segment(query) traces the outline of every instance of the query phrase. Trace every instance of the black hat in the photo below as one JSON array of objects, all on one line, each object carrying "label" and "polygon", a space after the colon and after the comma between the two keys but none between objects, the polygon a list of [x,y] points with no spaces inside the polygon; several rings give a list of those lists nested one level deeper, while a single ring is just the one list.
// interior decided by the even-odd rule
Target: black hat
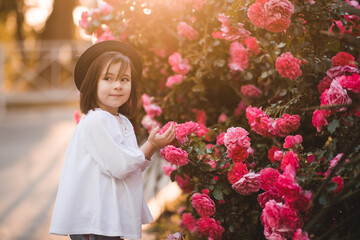
[{"label": "black hat", "polygon": [[103,41],[95,44],[90,47],[81,55],[76,64],[74,72],[74,77],[76,86],[80,90],[81,85],[86,75],[88,68],[95,59],[103,53],[111,51],[119,52],[123,54],[128,57],[139,75],[141,76],[142,70],[142,62],[140,56],[134,48],[127,44],[119,41],[113,40],[109,40],[107,41]]}]

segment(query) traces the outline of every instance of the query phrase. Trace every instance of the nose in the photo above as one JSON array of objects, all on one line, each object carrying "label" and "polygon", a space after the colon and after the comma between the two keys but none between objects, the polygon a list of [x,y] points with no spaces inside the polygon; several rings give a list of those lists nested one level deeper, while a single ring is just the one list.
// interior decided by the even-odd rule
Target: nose
[{"label": "nose", "polygon": [[122,84],[121,81],[117,80],[118,81],[114,81],[113,86],[114,89],[121,89],[122,88]]}]

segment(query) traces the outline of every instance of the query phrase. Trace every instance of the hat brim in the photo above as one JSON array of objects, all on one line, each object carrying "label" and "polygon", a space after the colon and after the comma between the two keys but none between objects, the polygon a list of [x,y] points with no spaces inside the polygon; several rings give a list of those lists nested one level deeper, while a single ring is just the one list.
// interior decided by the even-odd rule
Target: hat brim
[{"label": "hat brim", "polygon": [[80,57],[77,62],[75,66],[74,73],[74,78],[76,86],[79,90],[88,70],[89,67],[94,60],[103,53],[111,51],[119,52],[128,57],[139,75],[141,77],[142,69],[142,62],[140,56],[135,49],[126,43],[114,40],[108,40],[101,42],[97,43],[88,48]]}]

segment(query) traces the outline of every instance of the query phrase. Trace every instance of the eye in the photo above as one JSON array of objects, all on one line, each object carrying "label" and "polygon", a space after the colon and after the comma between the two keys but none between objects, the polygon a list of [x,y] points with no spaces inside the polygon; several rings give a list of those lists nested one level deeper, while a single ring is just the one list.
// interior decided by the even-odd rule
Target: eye
[{"label": "eye", "polygon": [[126,77],[121,78],[121,81],[124,82],[130,82],[131,81],[130,78]]},{"label": "eye", "polygon": [[107,76],[106,75],[103,79],[107,81],[110,81],[111,79],[111,77]]}]

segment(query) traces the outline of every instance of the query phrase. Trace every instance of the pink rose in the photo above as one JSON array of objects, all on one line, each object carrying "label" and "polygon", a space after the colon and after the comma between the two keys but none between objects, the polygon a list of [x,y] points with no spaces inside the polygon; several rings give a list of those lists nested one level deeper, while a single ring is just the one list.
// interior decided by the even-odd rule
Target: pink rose
[{"label": "pink rose", "polygon": [[247,148],[242,147],[238,146],[235,146],[235,147],[228,151],[229,158],[233,160],[233,162],[244,162],[249,155]]},{"label": "pink rose", "polygon": [[146,129],[150,131],[152,129],[153,123],[158,123],[155,120],[148,115],[144,115],[144,116],[141,121],[142,126]]},{"label": "pink rose", "polygon": [[187,164],[189,160],[188,157],[188,153],[182,149],[180,148],[176,148],[175,146],[171,145],[167,145],[167,146],[160,150],[160,153],[163,158],[168,161],[179,166],[182,166]]},{"label": "pink rose", "polygon": [[260,179],[260,174],[252,173],[254,172],[250,172],[246,174],[242,177],[242,178],[233,184],[232,187],[234,190],[242,195],[249,195],[260,190],[260,184],[261,186]]},{"label": "pink rose", "polygon": [[84,11],[83,13],[82,11],[81,18],[79,21],[79,26],[85,30],[85,32],[89,24],[89,13],[86,11]]},{"label": "pink rose", "polygon": [[281,32],[288,28],[290,24],[291,20],[291,14],[294,13],[294,7],[289,1],[285,0],[261,0],[251,5],[248,10],[247,15],[252,23],[256,26],[258,26],[272,32]]},{"label": "pink rose", "polygon": [[100,35],[98,35],[96,42],[97,43],[108,40],[114,40],[115,38],[112,33],[109,29],[105,28]]},{"label": "pink rose", "polygon": [[323,125],[328,125],[328,123],[326,119],[325,115],[322,110],[321,110],[318,109],[313,112],[312,123],[314,127],[316,127],[318,132],[320,132]]},{"label": "pink rose", "polygon": [[[153,47],[151,50],[156,54],[154,55],[160,56],[158,57],[165,58],[167,54],[167,53],[166,49],[162,48],[163,49]],[[166,72],[165,74],[162,72],[163,75],[166,75]]]},{"label": "pink rose", "polygon": [[332,65],[333,67],[337,66],[341,66],[348,65],[354,67],[355,67],[354,62],[354,58],[351,54],[344,52],[339,52],[331,59]]},{"label": "pink rose", "polygon": [[157,105],[152,103],[150,98],[147,94],[143,94],[142,97],[143,107],[145,111],[152,119],[156,116],[157,116],[161,115],[162,111],[162,109]]},{"label": "pink rose", "polygon": [[300,228],[295,231],[297,232],[295,232],[293,237],[292,240],[310,240],[307,233],[306,232],[302,232],[302,228],[301,230]]},{"label": "pink rose", "polygon": [[243,71],[248,68],[249,64],[249,58],[251,54],[249,53],[241,43],[237,42],[233,42],[230,46],[230,58],[228,62],[228,64],[229,68],[233,71]]},{"label": "pink rose", "polygon": [[275,64],[277,69],[282,77],[288,78],[291,80],[295,79],[302,75],[302,71],[300,69],[301,61],[298,59],[292,56],[291,52],[286,52],[281,55],[281,56],[277,58]]},{"label": "pink rose", "polygon": [[234,114],[238,117],[242,117],[241,116],[243,112],[246,108],[246,103],[244,101],[240,101],[237,106],[238,107],[234,110]]},{"label": "pink rose", "polygon": [[196,114],[196,122],[200,124],[206,125],[206,121],[207,117],[206,116],[206,112],[203,110],[192,109],[192,112]]},{"label": "pink rose", "polygon": [[271,118],[262,111],[262,110],[255,107],[248,106],[246,109],[246,116],[248,120],[248,122],[252,130],[257,133],[263,136],[275,137],[273,136],[275,135],[271,132],[275,132],[274,127],[275,124],[274,119]]},{"label": "pink rose", "polygon": [[225,14],[219,14],[219,16],[218,20],[222,23],[221,30],[220,32],[214,32],[212,35],[214,38],[225,39],[229,41],[233,41],[238,40],[243,41],[249,37],[250,36],[250,32],[244,29],[244,24],[240,23],[239,22],[237,27],[232,26],[231,21]]},{"label": "pink rose", "polygon": [[166,86],[170,88],[175,84],[180,83],[183,79],[183,75],[179,74],[178,74],[171,76],[167,78]]},{"label": "pink rose", "polygon": [[266,202],[268,202],[270,200],[274,200],[279,203],[284,203],[284,198],[283,200],[282,196],[276,187],[271,187],[270,189],[265,192],[262,193],[258,195],[257,199],[262,209],[263,207],[264,209]]},{"label": "pink rose", "polygon": [[280,175],[280,173],[276,170],[272,168],[265,168],[260,171],[260,176],[261,188],[265,191],[269,190],[272,187],[276,185],[277,181],[277,179]]},{"label": "pink rose", "polygon": [[191,198],[192,202],[192,206],[194,207],[201,217],[209,217],[215,214],[215,204],[213,200],[207,195],[206,194],[194,193]]},{"label": "pink rose", "polygon": [[340,154],[337,154],[334,158],[330,160],[330,165],[328,169],[324,174],[326,176],[328,176],[330,174],[331,168],[335,167],[338,163],[343,155],[343,153],[338,153]]},{"label": "pink rose", "polygon": [[[322,106],[327,105],[336,105],[351,104],[352,102],[351,98],[348,95],[346,90],[335,80],[333,80],[331,84],[329,89],[324,91],[321,95],[321,104]],[[347,110],[346,109],[346,107],[340,107],[342,108],[338,108],[334,111],[338,111],[338,112]]]},{"label": "pink rose", "polygon": [[333,191],[334,195],[335,194],[339,192],[343,189],[344,181],[341,176],[335,176],[337,177],[333,177],[331,181],[336,184],[337,184],[337,188],[334,190]]},{"label": "pink rose", "polygon": [[190,66],[187,59],[183,60],[181,54],[177,52],[176,52],[169,56],[168,61],[171,66],[173,71],[176,73],[183,75],[187,74],[189,72],[191,67]]},{"label": "pink rose", "polygon": [[190,177],[188,175],[184,174],[184,178],[180,177],[182,176],[176,175],[175,177],[175,181],[182,190],[183,192],[188,193],[189,193],[193,191],[193,186],[191,184]]},{"label": "pink rose", "polygon": [[291,148],[298,145],[302,143],[302,139],[303,140],[301,135],[290,136],[290,135],[285,138],[285,143],[283,144],[283,148]]},{"label": "pink rose", "polygon": [[354,74],[350,75],[343,75],[336,78],[335,79],[342,87],[352,91],[356,93],[360,93],[360,75],[358,74]]},{"label": "pink rose", "polygon": [[295,181],[295,175],[294,171],[292,167],[288,166],[285,170],[285,172],[277,178],[277,185],[276,185],[280,193],[283,195],[286,202],[293,202],[298,199],[301,195],[302,193],[302,189]]},{"label": "pink rose", "polygon": [[263,5],[267,2],[271,0],[256,0],[256,3],[259,3]]},{"label": "pink rose", "polygon": [[187,229],[192,233],[196,232],[197,231],[196,220],[191,214],[192,213],[185,213],[182,215],[182,219],[180,225],[183,226]]},{"label": "pink rose", "polygon": [[217,138],[216,145],[224,145],[224,138],[226,133],[224,132],[220,134]]},{"label": "pink rose", "polygon": [[186,38],[191,41],[194,40],[196,40],[198,37],[198,32],[195,30],[185,22],[183,21],[182,21],[178,23],[177,30],[179,36],[182,37]]},{"label": "pink rose", "polygon": [[319,83],[317,87],[318,87],[318,92],[321,94],[327,89],[329,88],[332,81],[332,79],[330,77],[326,76],[319,82]]},{"label": "pink rose", "polygon": [[184,143],[188,140],[186,136],[193,133],[197,133],[200,129],[200,127],[198,123],[191,121],[189,121],[182,124],[177,124],[176,129],[175,127],[176,137],[180,143]]},{"label": "pink rose", "polygon": [[151,100],[149,95],[145,94],[142,94],[141,99],[142,97],[143,106],[148,105],[152,104],[151,103]]},{"label": "pink rose", "polygon": [[208,142],[209,141],[207,136],[206,136],[208,132],[211,131],[203,124],[199,124],[199,129],[195,132],[198,137],[202,137],[205,136],[207,137],[205,138]]},{"label": "pink rose", "polygon": [[142,106],[147,114],[148,115],[152,118],[154,118],[156,116],[160,116],[162,112],[162,111],[161,107],[155,104],[151,104],[147,105]]},{"label": "pink rose", "polygon": [[171,121],[167,123],[158,131],[159,136],[160,135],[161,135],[166,132],[171,125],[175,124],[176,127],[177,124],[173,121]]},{"label": "pink rose", "polygon": [[293,151],[288,151],[283,157],[281,161],[281,169],[283,170],[290,164],[294,169],[298,170],[300,166],[299,165],[299,160],[297,156]]},{"label": "pink rose", "polygon": [[360,3],[355,0],[345,0],[345,2],[346,2],[354,7],[358,9],[360,9]]},{"label": "pink rose", "polygon": [[241,87],[241,92],[245,97],[252,98],[257,98],[261,97],[262,93],[262,91],[255,86],[250,84],[246,85],[245,85]]},{"label": "pink rose", "polygon": [[218,123],[225,122],[226,122],[226,121],[228,118],[226,114],[225,113],[221,113],[218,118]]},{"label": "pink rose", "polygon": [[266,22],[266,15],[265,10],[262,3],[256,2],[250,6],[248,10],[247,15],[251,22],[256,26],[263,28],[265,28]]},{"label": "pink rose", "polygon": [[165,162],[162,166],[162,168],[165,174],[166,175],[170,177],[171,173],[178,168],[174,165],[168,162]]},{"label": "pink rose", "polygon": [[280,136],[284,137],[288,135],[289,135],[290,132],[295,131],[300,127],[300,117],[297,115],[295,115],[283,114],[282,118],[280,118],[276,119],[276,129],[278,132],[278,136]]},{"label": "pink rose", "polygon": [[278,150],[276,152],[275,150],[273,157],[275,161],[281,161],[284,155],[284,153],[282,151]]},{"label": "pink rose", "polygon": [[304,190],[297,199],[293,201],[288,201],[287,199],[287,202],[291,208],[296,209],[296,210],[305,212],[312,208],[312,192],[309,190]]},{"label": "pink rose", "polygon": [[228,178],[228,181],[232,184],[233,184],[240,180],[244,175],[248,173],[248,170],[245,164],[241,162],[236,162],[232,168],[227,174]]},{"label": "pink rose", "polygon": [[269,200],[265,205],[265,207],[262,212],[261,220],[264,226],[265,227],[269,226],[272,229],[278,229],[281,224],[280,213],[281,207],[284,205],[281,203],[277,203],[277,202],[273,200]]},{"label": "pink rose", "polygon": [[355,73],[355,74],[359,74],[359,69],[355,67],[352,67],[348,65],[343,65],[345,66],[338,66],[330,68],[326,73],[329,78],[333,79],[339,76],[344,75],[351,75]]},{"label": "pink rose", "polygon": [[281,218],[282,226],[279,228],[278,229],[279,232],[288,231],[286,230],[290,231],[288,233],[291,237],[296,230],[297,229],[302,227],[304,225],[303,224],[302,220],[297,211],[286,204],[284,204],[281,209],[280,214],[281,214]]},{"label": "pink rose", "polygon": [[250,139],[248,136],[249,133],[243,128],[239,127],[230,127],[232,128],[228,128],[226,133],[224,137],[224,143],[228,151],[233,149],[237,146],[239,146],[247,149],[250,148]]},{"label": "pink rose", "polygon": [[268,150],[268,157],[271,162],[274,163],[277,161],[279,161],[283,158],[281,156],[280,160],[276,158],[275,158],[274,154],[276,151],[280,151],[280,150],[277,146],[273,146],[272,148]]},{"label": "pink rose", "polygon": [[288,28],[290,24],[291,20],[291,16],[294,11],[294,7],[289,1],[285,0],[269,0],[271,1],[267,1],[264,5],[264,10],[266,14],[266,24],[265,29],[272,32],[281,32]]},{"label": "pink rose", "polygon": [[264,231],[265,237],[269,238],[274,233],[280,235],[277,237],[284,237],[285,240],[285,236],[293,236],[293,234],[297,229],[302,227],[303,224],[301,219],[296,211],[287,205],[282,203],[278,203],[273,200],[269,200],[265,205],[265,207],[262,212],[261,218],[261,222],[263,223],[265,229]]},{"label": "pink rose", "polygon": [[244,43],[245,43],[246,47],[253,53],[256,55],[260,53],[259,46],[257,42],[257,39],[254,37],[250,37],[246,39]]},{"label": "pink rose", "polygon": [[197,226],[200,233],[205,236],[208,236],[214,240],[220,240],[222,235],[224,231],[224,229],[221,225],[220,222],[215,220],[215,219],[208,217],[201,217],[197,222]]}]

